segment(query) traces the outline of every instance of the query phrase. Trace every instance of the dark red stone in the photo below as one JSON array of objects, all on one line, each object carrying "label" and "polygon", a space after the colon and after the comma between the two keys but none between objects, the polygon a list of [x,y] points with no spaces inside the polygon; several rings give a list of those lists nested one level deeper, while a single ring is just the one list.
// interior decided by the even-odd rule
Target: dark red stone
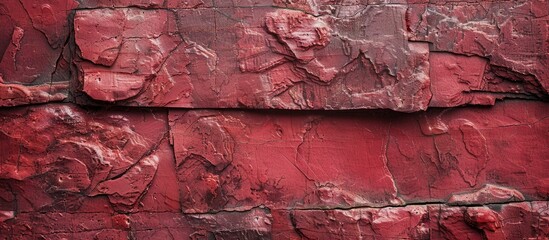
[{"label": "dark red stone", "polygon": [[0,3],[0,240],[25,239],[434,239],[549,239],[549,93],[549,2],[545,0],[348,0],[187,0],[11,0]]},{"label": "dark red stone", "polygon": [[72,10],[79,5],[73,0],[42,1],[30,0],[21,1],[7,1],[0,3],[0,106],[10,106],[34,103],[40,103],[52,101],[60,101],[67,98],[69,81],[71,75],[70,71],[71,51],[68,40],[70,31],[68,18]]},{"label": "dark red stone", "polygon": [[[408,201],[426,196],[432,199],[446,199],[451,195],[466,193],[475,194],[474,192],[480,190],[492,193],[485,197],[473,197],[473,204],[483,204],[486,197],[492,201],[508,198],[520,200],[522,198],[513,190],[517,190],[528,199],[546,199],[549,187],[546,171],[549,167],[549,159],[547,131],[548,127],[545,114],[547,107],[546,103],[515,101],[506,101],[492,108],[443,109],[422,114],[416,119],[394,121],[391,125],[391,136],[388,149],[388,165],[399,188],[399,196]],[[492,184],[512,189],[486,189],[485,184]],[[421,130],[411,128],[412,124],[418,126]]]},{"label": "dark red stone", "polygon": [[[24,212],[37,211],[68,210],[77,212],[89,202],[97,205],[90,208],[102,211],[109,209],[100,206],[106,202],[92,196],[107,196],[109,201],[115,208],[125,211],[133,207],[150,211],[166,211],[179,209],[177,195],[172,193],[167,189],[159,189],[150,186],[157,173],[157,169],[161,167],[163,171],[155,182],[161,181],[163,187],[176,186],[172,164],[173,160],[168,142],[163,140],[167,137],[165,113],[150,111],[141,113],[131,112],[85,111],[71,105],[45,105],[36,107],[18,108],[0,113],[0,144],[9,152],[1,158],[0,179],[8,179],[8,187],[12,192],[16,192],[19,197],[15,199],[18,211]],[[154,199],[142,196],[150,188],[154,194]]]},{"label": "dark red stone", "polygon": [[549,213],[547,202],[523,202],[521,203],[515,203],[499,205],[491,205],[479,207],[456,207],[434,206],[429,206],[429,212],[431,219],[438,219],[437,224],[431,224],[431,239],[461,239],[465,237],[472,239],[543,239],[548,237],[547,232],[548,223],[546,219]]},{"label": "dark red stone", "polygon": [[486,105],[493,104],[494,100],[506,97],[525,98],[547,98],[549,87],[549,36],[547,26],[549,19],[549,3],[543,0],[511,1],[453,1],[441,0],[423,4],[409,4],[407,16],[410,40],[432,43],[430,56],[433,99],[430,106],[455,106],[469,103]]},{"label": "dark red stone", "polygon": [[549,213],[547,202],[522,202],[524,203],[495,204],[479,207],[449,207],[445,205],[423,205],[402,207],[374,208],[359,208],[347,210],[285,210],[273,212],[273,236],[278,239],[347,239],[351,238],[382,239],[522,239],[543,239],[548,237],[547,232],[548,223],[546,219]]},{"label": "dark red stone", "polygon": [[454,204],[469,205],[526,200],[547,200],[549,179],[545,173],[549,166],[548,140],[547,103],[514,101],[501,103],[492,108],[477,108],[434,110],[424,113],[398,116],[388,112],[366,113],[288,113],[272,112],[268,114],[238,111],[197,111],[171,110],[169,115],[183,212],[206,212],[227,209],[245,209],[262,205],[274,208],[320,208],[371,206],[376,207],[412,203],[449,201]]},{"label": "dark red stone", "polygon": [[[493,105],[497,99],[510,98],[547,99],[546,75],[548,46],[544,26],[548,6],[545,1],[532,0],[517,2],[465,2],[447,1],[428,3],[424,1],[391,1],[392,5],[384,5],[379,0],[340,4],[330,1],[322,1],[318,3],[274,1],[220,3],[188,2],[184,5],[168,2],[163,4],[134,2],[107,2],[87,3],[91,6],[140,6],[155,10],[121,9],[98,9],[78,11],[75,18],[75,38],[82,60],[78,62],[80,83],[76,93],[78,102],[88,104],[111,102],[122,105],[210,108],[344,109],[386,108],[407,112],[423,110],[429,106],[449,107],[467,104]],[[142,20],[147,18],[147,25],[138,27]],[[484,9],[490,9],[488,14],[483,14]],[[429,49],[426,42],[433,43]]]},{"label": "dark red stone", "polygon": [[[359,12],[356,16],[327,14],[319,16],[312,16],[296,10],[286,10],[274,8],[259,8],[252,12],[244,8],[208,8],[197,10],[181,9],[169,10],[107,9],[79,10],[75,17],[75,38],[82,60],[77,62],[79,69],[80,91],[85,94],[76,99],[82,103],[88,103],[90,99],[126,105],[184,107],[222,107],[305,109],[344,109],[387,108],[403,111],[414,111],[426,109],[430,96],[429,85],[427,44],[407,42],[405,28],[405,6],[375,6]],[[366,21],[362,31],[353,31]]]}]

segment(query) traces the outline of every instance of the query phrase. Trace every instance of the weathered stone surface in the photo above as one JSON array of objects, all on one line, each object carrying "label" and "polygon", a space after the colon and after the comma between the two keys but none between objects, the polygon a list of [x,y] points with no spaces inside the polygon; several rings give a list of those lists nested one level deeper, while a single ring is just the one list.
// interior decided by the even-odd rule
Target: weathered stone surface
[{"label": "weathered stone surface", "polygon": [[67,98],[68,82],[61,82],[39,85],[25,85],[14,83],[5,83],[1,75],[0,77],[0,106],[15,106],[36,103],[41,103],[53,101],[61,101]]},{"label": "weathered stone surface", "polygon": [[70,0],[51,1],[22,0],[20,1],[7,1],[0,3],[0,63],[0,106],[10,106],[63,100],[67,98],[70,73],[71,50],[69,46],[69,17],[71,10],[77,7],[77,2]]},{"label": "weathered stone surface", "polygon": [[361,208],[345,210],[274,210],[271,214],[265,209],[256,209],[244,212],[225,212],[184,216],[180,214],[163,212],[149,213],[144,212],[128,215],[101,213],[20,213],[15,220],[0,222],[0,239],[53,239],[76,238],[115,239],[194,239],[212,238],[233,239],[346,239],[352,238],[381,239],[461,239],[465,237],[472,239],[544,239],[549,237],[548,226],[549,207],[548,202],[536,201],[530,202],[503,204],[491,204],[480,207],[450,207],[443,205],[430,205],[378,208]]},{"label": "weathered stone surface", "polygon": [[[223,112],[215,111],[186,111],[174,110],[169,113],[181,198],[182,210],[189,213],[215,211],[226,209],[247,209],[261,205],[272,207],[334,206],[343,207],[367,205],[372,206],[381,206],[391,204],[401,204],[384,156],[387,139],[387,130],[381,119],[374,119],[364,124],[358,117],[346,118],[328,116],[301,114],[280,114],[268,115],[236,111]],[[350,145],[343,144],[334,147],[333,142],[345,143],[352,139],[362,139]]]},{"label": "weathered stone surface", "polygon": [[547,232],[548,223],[547,218],[549,212],[547,202],[524,202],[499,205],[491,205],[479,207],[456,207],[434,206],[429,206],[429,215],[431,220],[438,219],[435,224],[431,224],[430,238],[435,239],[461,239],[465,237],[469,239],[543,239],[548,237]]},{"label": "weathered stone surface", "polygon": [[254,209],[246,212],[224,212],[209,214],[196,214],[184,216],[179,213],[167,212],[141,212],[133,214],[97,213],[80,212],[76,213],[59,212],[43,213],[21,213],[11,220],[0,222],[0,239],[72,239],[76,238],[95,239],[209,239],[271,239],[272,216],[267,209]]},{"label": "weathered stone surface", "polygon": [[119,228],[115,222],[116,217],[108,213],[88,213],[84,212],[74,213],[59,212],[43,213],[21,213],[12,221],[5,222],[0,224],[0,239],[87,239],[128,239],[130,235],[129,232]]},{"label": "weathered stone surface", "polygon": [[[228,5],[229,1],[215,2],[211,0],[78,0],[80,3],[79,8],[83,9],[92,8],[122,8],[135,7],[147,9],[159,9],[163,8],[178,9],[193,9],[217,7],[222,7],[235,6],[233,5]],[[260,1],[254,0],[252,2],[258,2]]]},{"label": "weathered stone surface", "polygon": [[[93,99],[111,102],[126,100],[138,103],[142,105],[162,106],[172,102],[189,102],[191,86],[189,80],[187,66],[190,62],[186,52],[190,50],[177,31],[177,26],[173,12],[165,10],[143,10],[130,8],[126,9],[105,9],[78,11],[74,19],[76,42],[83,59],[90,60],[78,64],[81,90]],[[97,24],[98,20],[106,24]],[[191,106],[185,104],[180,106]]]},{"label": "weathered stone surface", "polygon": [[[4,191],[19,196],[8,198],[7,202],[13,202],[18,207],[4,210],[16,210],[20,212],[64,210],[78,211],[87,204],[100,204],[97,210],[109,208],[100,207],[103,199],[92,197],[106,195],[110,203],[118,210],[125,211],[131,208],[168,211],[172,209],[179,210],[177,194],[172,194],[166,189],[156,189],[150,185],[162,163],[164,172],[159,176],[160,181],[166,181],[165,187],[175,186],[175,170],[170,174],[169,169],[173,169],[173,160],[167,140],[166,115],[160,112],[150,112],[146,113],[96,111],[88,112],[71,105],[46,105],[37,107],[18,108],[0,113],[0,143],[3,153],[0,159],[0,178],[4,184]],[[155,193],[154,200],[143,196],[149,188]]]},{"label": "weathered stone surface", "polygon": [[[379,209],[373,208],[362,208],[347,210],[297,210],[279,211],[274,221],[281,221],[278,224],[273,226],[273,234],[281,234],[278,239],[287,239],[293,234],[295,238],[316,239],[376,239],[380,238],[387,239],[429,239],[430,222],[429,213],[426,206],[408,206],[410,207],[383,208]],[[283,225],[290,223],[292,225]]]},{"label": "weathered stone surface", "polygon": [[212,239],[271,239],[271,232],[272,218],[268,209],[251,209],[253,210],[242,212],[224,212],[213,214],[192,214],[187,217],[195,232],[191,234],[191,237],[199,239],[201,238]]},{"label": "weathered stone surface", "polygon": [[549,237],[547,230],[549,226],[549,203],[545,201],[502,204],[489,204],[485,206],[463,207],[452,207],[436,204],[400,207],[343,209],[309,210],[278,210],[258,209],[242,212],[223,212],[208,214],[194,214],[185,216],[178,213],[160,212],[142,212],[128,215],[112,213],[68,213],[64,212],[46,213],[20,213],[16,219],[0,222],[0,239],[65,239],[69,238],[112,239],[226,239],[351,239],[359,238],[374,239],[459,239],[465,237],[472,239],[544,239]]},{"label": "weathered stone surface", "polygon": [[497,76],[497,74],[504,75],[511,77],[510,73],[502,68],[491,67],[486,59],[474,56],[467,56],[448,53],[430,52],[430,58],[431,66],[430,75],[433,80],[431,84],[431,89],[433,96],[429,105],[435,107],[451,107],[468,104],[481,105],[494,105],[496,100],[507,98],[516,98],[533,99],[546,97],[545,91],[537,87],[524,83],[522,77],[517,77],[513,79],[507,79]]},{"label": "weathered stone surface", "polygon": [[[160,111],[84,110],[71,105],[56,104],[3,110],[0,114],[2,156],[1,160],[0,207],[3,235],[31,239],[43,235],[49,238],[69,238],[78,233],[116,238],[130,234],[139,238],[223,237],[274,238],[304,234],[313,238],[322,230],[334,237],[360,235],[356,227],[343,233],[336,232],[336,222],[346,223],[345,228],[362,224],[372,226],[373,232],[363,231],[363,235],[421,238],[427,232],[434,238],[488,235],[495,239],[518,230],[525,236],[544,236],[547,224],[545,202],[533,204],[530,200],[547,200],[548,182],[546,174],[548,156],[546,103],[508,100],[491,108],[432,109],[425,113],[404,114],[384,111],[368,112],[263,112],[196,110],[171,110],[168,116]],[[111,218],[112,224],[84,230],[64,220],[45,221],[49,219],[85,217],[92,213]],[[376,209],[360,208],[367,206],[380,207],[416,203],[418,209],[429,212],[430,223],[425,221],[424,214],[410,215],[415,206]],[[524,215],[526,220],[517,224],[534,224],[534,231],[522,225],[502,231],[506,219]],[[432,215],[439,210],[448,215],[440,227],[432,228]],[[492,203],[511,203],[510,206],[525,204],[532,208],[505,207],[503,212],[491,207]],[[430,202],[460,205],[455,207],[435,206],[435,210],[423,204]],[[167,140],[169,123],[175,160]],[[173,218],[173,227],[159,226]],[[264,225],[241,225],[255,220]],[[333,210],[333,208],[358,208],[358,210]],[[299,231],[283,226],[298,226]]]},{"label": "weathered stone surface", "polygon": [[247,211],[237,212],[223,212],[204,214],[197,214],[183,215],[179,213],[169,213],[161,212],[153,213],[141,212],[133,214],[129,217],[129,224],[133,234],[138,239],[146,239],[151,237],[154,239],[271,239],[271,233],[272,217],[268,209],[258,209],[260,208]]},{"label": "weathered stone surface", "polygon": [[417,1],[425,4],[410,4],[407,15],[410,40],[432,43],[430,50],[431,78],[433,98],[431,106],[447,107],[468,104],[493,104],[495,100],[506,97],[523,98],[542,98],[547,99],[549,87],[549,36],[547,27],[549,19],[549,2],[542,0],[524,0],[520,1]]},{"label": "weathered stone surface", "polygon": [[[132,1],[128,0],[46,1],[21,0],[2,4],[3,33],[0,42],[0,78],[0,105],[5,106],[66,100],[68,81],[78,74],[79,82],[73,90],[77,102],[91,104],[110,102],[125,105],[209,108],[347,109],[386,108],[402,111],[419,111],[429,106],[448,107],[469,104],[493,105],[497,99],[510,98],[547,99],[548,63],[547,25],[549,8],[544,0],[503,1],[354,1],[346,2],[324,1]],[[70,69],[74,47],[68,38],[70,31],[71,9],[79,8],[74,19],[75,42],[81,57],[76,72]],[[425,42],[432,43],[430,50]]]},{"label": "weathered stone surface", "polygon": [[[547,111],[549,104],[549,2],[545,0],[346,0],[187,0],[12,0],[0,3],[0,199],[0,239],[505,239],[549,239],[549,117]],[[296,111],[292,110],[350,110],[354,111]]]},{"label": "weathered stone surface", "polygon": [[397,116],[387,112],[322,114],[271,112],[267,114],[239,111],[171,110],[169,116],[176,161],[182,210],[187,213],[217,211],[224,209],[247,209],[263,205],[276,208],[318,208],[401,205],[405,203],[450,201],[455,204],[479,204],[529,200],[547,200],[549,179],[546,173],[548,166],[548,127],[546,103],[513,101],[500,104],[493,108],[449,109]]},{"label": "weathered stone surface", "polygon": [[400,207],[376,208],[361,208],[346,210],[285,210],[273,212],[273,236],[277,239],[430,239],[542,239],[548,238],[547,229],[548,223],[546,219],[549,213],[547,202],[522,202],[524,203],[495,204],[479,207],[450,207],[443,205],[424,205]]},{"label": "weathered stone surface", "polygon": [[490,184],[485,184],[487,185],[477,191],[466,193],[461,193],[452,195],[448,200],[448,205],[478,205],[494,203],[498,203],[515,202],[524,201],[525,197],[520,192],[516,190]]},{"label": "weathered stone surface", "polygon": [[[549,129],[546,114],[547,104],[527,101],[507,101],[490,108],[441,109],[422,114],[415,119],[401,118],[392,122],[387,158],[389,167],[399,188],[399,196],[408,201],[426,196],[436,201],[445,200],[452,194],[470,193],[489,189],[488,184],[511,188],[506,190],[511,200],[513,195],[517,195],[515,200],[520,200],[520,196],[513,192],[517,189],[527,199],[546,199],[549,183],[545,169],[549,168],[549,160],[547,129]],[[487,196],[475,200],[479,204],[483,204],[482,198],[496,199],[503,198],[501,191],[491,190]],[[422,130],[413,129],[413,124]]]},{"label": "weathered stone surface", "polygon": [[415,111],[425,109],[430,99],[428,49],[426,44],[407,42],[405,16],[406,6],[375,6],[359,11],[353,15],[339,15],[329,14],[317,16],[293,10],[264,7],[250,11],[246,8],[206,8],[198,10],[178,8],[174,10],[108,9],[78,10],[75,16],[75,38],[82,60],[78,62],[80,85],[77,101],[83,103],[93,100],[116,103],[123,105],[189,107],[312,109],[347,109],[386,108],[402,111]]},{"label": "weathered stone surface", "polygon": [[129,220],[130,229],[132,230],[132,235],[137,239],[189,239],[192,233],[194,232],[187,219],[179,213],[171,212],[139,212],[130,215]]}]

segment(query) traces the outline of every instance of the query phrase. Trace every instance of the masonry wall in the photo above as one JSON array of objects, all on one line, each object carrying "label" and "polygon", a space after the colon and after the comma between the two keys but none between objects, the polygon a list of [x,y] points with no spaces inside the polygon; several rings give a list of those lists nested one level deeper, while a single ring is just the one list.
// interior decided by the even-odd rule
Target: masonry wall
[{"label": "masonry wall", "polygon": [[18,0],[0,1],[0,239],[548,239],[549,231],[549,1],[542,0],[491,1],[473,0],[231,0]]}]

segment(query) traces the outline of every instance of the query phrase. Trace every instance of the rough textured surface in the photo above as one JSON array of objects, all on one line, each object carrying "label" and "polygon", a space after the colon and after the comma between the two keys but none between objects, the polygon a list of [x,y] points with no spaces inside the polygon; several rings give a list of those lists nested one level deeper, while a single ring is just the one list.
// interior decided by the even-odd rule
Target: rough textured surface
[{"label": "rough textured surface", "polygon": [[443,202],[449,199],[451,203],[463,205],[546,199],[549,193],[549,179],[546,174],[549,154],[549,122],[545,110],[548,104],[509,102],[492,108],[451,109],[401,116],[386,112],[366,114],[354,113],[285,113],[275,112],[268,114],[237,111],[191,111],[171,110],[169,116],[176,161],[183,212],[203,212],[256,207],[262,205],[275,208],[375,207],[424,202]]},{"label": "rough textured surface", "polygon": [[[83,0],[45,1],[20,0],[2,4],[0,16],[6,23],[1,36],[0,105],[7,106],[63,100],[94,105],[160,106],[195,108],[356,109],[384,108],[407,112],[423,110],[429,107],[450,107],[469,104],[494,105],[496,100],[507,98],[548,99],[548,32],[549,10],[548,3],[542,0],[502,1],[245,1],[193,1]],[[70,98],[67,80],[72,82]],[[73,59],[77,66],[71,68]]]},{"label": "rough textured surface", "polygon": [[[97,239],[347,239],[351,238],[382,239],[467,239],[544,239],[548,237],[549,220],[549,202],[534,201],[520,203],[494,204],[478,207],[452,207],[436,204],[418,206],[375,208],[359,208],[347,210],[275,210],[270,213],[262,209],[257,209],[241,212],[222,212],[214,214],[184,215],[168,212],[123,214],[101,213],[36,213],[32,214],[24,213],[18,215],[17,221],[10,221],[0,226],[4,239],[61,239],[74,238]],[[47,224],[53,220],[56,224]]]},{"label": "rough textured surface", "polygon": [[[490,108],[482,107],[431,110],[425,113],[404,114],[386,111],[364,112],[249,112],[237,110],[145,110],[136,111],[83,109],[73,105],[53,104],[4,110],[0,113],[0,143],[3,153],[0,159],[0,208],[1,214],[0,235],[10,238],[45,236],[55,239],[81,233],[113,238],[164,236],[183,236],[227,238],[284,238],[291,235],[320,238],[328,233],[334,239],[361,235],[394,238],[460,238],[466,234],[494,239],[521,231],[521,236],[546,236],[549,183],[546,171],[549,166],[547,104],[522,101],[507,101]],[[523,219],[518,226],[508,220],[520,215]],[[81,217],[99,220],[82,222]]]},{"label": "rough textured surface", "polygon": [[71,77],[70,64],[72,57],[72,50],[69,43],[70,24],[68,20],[72,10],[79,4],[72,0],[48,0],[44,1],[28,0],[22,1],[3,1],[0,6],[0,106],[10,106],[34,103],[40,103],[52,101],[61,101],[67,98],[69,81]]},{"label": "rough textured surface", "polygon": [[549,59],[549,29],[547,28],[549,20],[549,2],[538,0],[532,1],[492,1],[454,2],[449,4],[429,3],[409,5],[407,16],[410,40],[433,43],[430,47],[431,77],[433,98],[429,106],[448,107],[466,104],[480,104],[485,105],[494,104],[495,100],[507,97],[524,98],[547,98],[549,87]]},{"label": "rough textured surface", "polygon": [[283,211],[273,214],[274,219],[291,220],[292,225],[273,225],[273,231],[275,236],[281,239],[297,238],[314,239],[347,239],[351,238],[382,239],[517,239],[542,239],[547,237],[548,223],[546,219],[548,213],[547,202],[533,202],[527,203],[493,204],[480,207],[450,207],[443,205],[428,205],[400,207],[391,207],[378,209],[368,208],[361,208],[349,210],[305,210]]},{"label": "rough textured surface", "polygon": [[291,0],[12,0],[0,2],[0,239],[420,239],[549,239],[549,71],[549,1],[543,0]]},{"label": "rough textured surface", "polygon": [[98,9],[77,11],[75,18],[75,39],[82,59],[78,62],[80,89],[85,95],[76,98],[82,103],[89,99],[126,105],[213,108],[243,107],[248,108],[316,109],[388,108],[403,111],[414,111],[426,109],[430,98],[428,49],[427,44],[406,42],[405,6],[375,6],[350,15],[337,16],[330,14],[316,16],[295,10],[262,7],[250,11],[244,7],[194,10],[182,9],[169,10],[113,9]]},{"label": "rough textured surface", "polygon": [[[165,114],[152,112],[144,113],[131,113],[95,111],[88,112],[71,105],[49,105],[40,107],[22,108],[1,112],[0,140],[4,154],[1,159],[0,178],[9,180],[11,186],[22,191],[16,200],[17,210],[22,212],[35,211],[78,208],[93,196],[106,195],[110,203],[117,208],[123,209],[134,206],[143,197],[143,193],[148,189],[162,161],[170,161],[171,153],[166,140],[167,134]],[[151,202],[151,206],[136,206],[154,208],[163,207]]]},{"label": "rough textured surface", "polygon": [[[483,93],[498,93],[503,96],[510,94],[533,96],[547,95],[549,88],[549,73],[548,69],[549,39],[547,24],[549,20],[549,6],[547,1],[539,0],[526,1],[499,1],[457,2],[450,4],[411,4],[408,10],[409,27],[411,34],[410,39],[416,41],[426,41],[432,43],[431,50],[453,53],[462,56],[476,56],[467,60],[460,70],[462,64],[457,62],[447,55],[437,68],[449,68],[451,72],[458,71],[457,78],[447,77],[444,82],[449,81],[451,85],[460,83],[466,88],[461,91],[472,94],[464,94],[463,99],[450,104],[460,104],[469,102],[478,103],[489,100],[479,95]],[[487,65],[484,73],[481,65]],[[476,79],[471,77],[466,75],[477,75]],[[484,64],[478,62],[484,58]],[[441,93],[442,97],[449,97],[445,94]],[[493,98],[499,95],[495,95],[487,98]]]}]

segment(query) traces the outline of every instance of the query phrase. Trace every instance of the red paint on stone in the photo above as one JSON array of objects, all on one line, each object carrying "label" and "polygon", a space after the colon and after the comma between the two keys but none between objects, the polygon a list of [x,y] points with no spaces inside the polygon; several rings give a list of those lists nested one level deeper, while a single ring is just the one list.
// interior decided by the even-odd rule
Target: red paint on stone
[{"label": "red paint on stone", "polygon": [[545,219],[548,215],[547,202],[533,202],[529,203],[494,204],[481,207],[451,207],[436,204],[401,207],[375,208],[361,208],[346,210],[283,210],[273,212],[273,236],[278,239],[345,239],[349,238],[386,239],[460,239],[464,238],[475,239],[498,239],[547,238],[547,223]]},{"label": "red paint on stone", "polygon": [[26,1],[7,1],[0,4],[0,33],[0,83],[0,106],[10,106],[53,101],[60,101],[66,99],[68,94],[68,83],[70,75],[70,51],[68,41],[70,31],[68,18],[71,11],[79,5],[73,0],[50,1],[52,0],[42,1],[24,0]]},{"label": "red paint on stone", "polygon": [[[408,26],[411,33],[410,39],[414,41],[425,41],[433,43],[431,50],[436,51],[449,52],[461,55],[482,57],[486,59],[491,67],[504,70],[491,70],[496,78],[488,80],[493,84],[509,81],[524,86],[524,90],[520,88],[510,89],[512,93],[543,94],[546,98],[549,87],[549,73],[548,68],[549,40],[547,25],[549,9],[547,2],[542,0],[530,0],[518,2],[486,1],[467,2],[463,1],[453,1],[449,4],[438,4],[434,2],[430,4],[410,4],[408,10]],[[443,3],[449,1],[439,1]]]},{"label": "red paint on stone", "polygon": [[[0,3],[0,108],[0,130],[0,240],[7,239],[399,239],[549,239],[549,167],[548,104],[548,41],[549,2],[542,0],[501,1],[459,0],[359,0],[353,1],[211,0],[77,0],[19,0]],[[356,111],[285,111],[291,109],[343,110],[352,108]],[[158,107],[171,108],[125,108],[121,106]],[[366,110],[382,108],[398,111]],[[243,109],[282,109],[277,111]],[[462,105],[497,105],[488,107]]]},{"label": "red paint on stone", "polygon": [[124,215],[120,214],[112,217],[112,220],[114,228],[125,230],[129,229],[130,227],[130,221],[127,215]]},{"label": "red paint on stone", "polygon": [[[355,16],[338,16],[333,15],[313,16],[299,11],[270,8],[259,8],[252,13],[239,8],[203,9],[199,10],[177,9],[173,11],[163,10],[109,9],[79,10],[75,17],[75,38],[82,60],[76,62],[79,68],[80,91],[87,94],[76,98],[81,103],[88,103],[92,100],[115,102],[121,105],[229,108],[233,107],[297,109],[345,109],[388,108],[400,111],[414,111],[426,109],[429,100],[428,51],[426,44],[407,42],[405,30],[405,6],[376,6],[360,12]],[[366,20],[365,31],[353,32],[359,25]],[[146,18],[147,25],[138,25]],[[230,19],[243,19],[236,23]]]},{"label": "red paint on stone", "polygon": [[[387,140],[387,130],[382,119],[374,119],[365,123],[357,117],[346,118],[342,117],[297,114],[276,114],[268,115],[236,111],[221,112],[215,111],[179,111],[175,110],[170,112],[171,131],[175,153],[183,212],[200,213],[225,209],[245,209],[262,205],[275,208],[290,207],[310,207],[333,206],[343,207],[360,206],[382,206],[390,204],[401,204],[391,174],[387,168],[385,156]],[[334,147],[333,142],[343,143]],[[353,144],[342,144],[352,140]],[[353,139],[362,139],[354,143]]]},{"label": "red paint on stone", "polygon": [[[493,108],[449,109],[396,117],[387,113],[365,114],[332,114],[276,113],[265,114],[236,111],[195,111],[170,110],[171,131],[175,153],[183,212],[203,212],[254,207],[262,205],[274,208],[295,207],[299,208],[381,206],[398,205],[406,203],[449,201],[454,204],[469,205],[514,201],[546,199],[549,181],[546,175],[548,152],[546,111],[547,103],[504,102]],[[429,133],[433,122],[444,128],[441,132]],[[489,184],[505,186],[497,187]]]},{"label": "red paint on stone", "polygon": [[[146,191],[155,175],[160,161],[169,161],[172,155],[167,149],[167,142],[163,141],[166,124],[161,112],[138,113],[102,112],[87,112],[70,105],[45,105],[37,107],[21,108],[1,112],[1,145],[10,152],[2,157],[0,172],[0,178],[17,180],[13,187],[21,189],[19,201],[28,202],[30,209],[23,208],[26,204],[18,206],[19,211],[39,211],[43,209],[63,209],[70,208],[77,211],[84,201],[99,199],[89,197],[106,194],[112,206],[123,209],[134,206]],[[149,209],[164,208],[159,204],[155,206],[145,206]],[[66,202],[66,199],[73,199],[73,202]],[[34,192],[26,192],[34,188]]]}]

